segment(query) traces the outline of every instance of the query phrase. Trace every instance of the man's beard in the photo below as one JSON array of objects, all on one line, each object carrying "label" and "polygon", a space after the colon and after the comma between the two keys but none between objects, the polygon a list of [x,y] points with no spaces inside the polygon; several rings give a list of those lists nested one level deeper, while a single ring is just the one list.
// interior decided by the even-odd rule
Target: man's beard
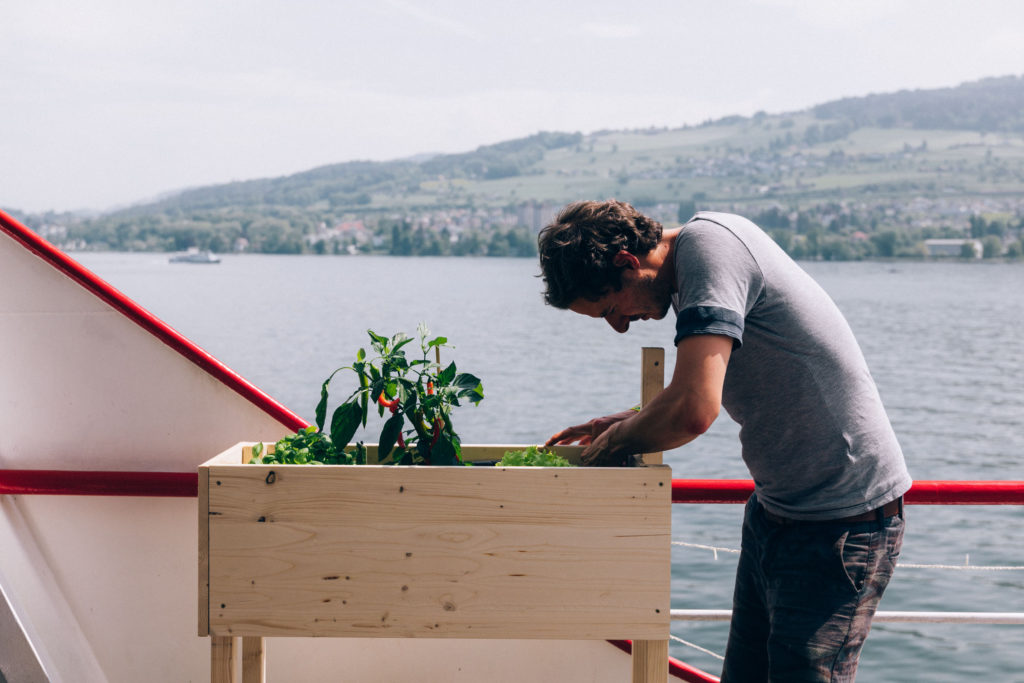
[{"label": "man's beard", "polygon": [[641,294],[644,308],[650,310],[649,318],[661,320],[666,316],[671,305],[671,289],[656,279],[654,275],[643,275],[638,282],[638,289]]}]

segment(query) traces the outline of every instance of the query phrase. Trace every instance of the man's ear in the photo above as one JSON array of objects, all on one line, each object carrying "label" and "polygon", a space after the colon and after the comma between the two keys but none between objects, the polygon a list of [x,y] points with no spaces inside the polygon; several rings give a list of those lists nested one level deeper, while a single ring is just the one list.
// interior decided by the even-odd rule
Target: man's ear
[{"label": "man's ear", "polygon": [[625,250],[622,250],[613,257],[613,266],[635,270],[639,268],[639,261],[636,256]]}]

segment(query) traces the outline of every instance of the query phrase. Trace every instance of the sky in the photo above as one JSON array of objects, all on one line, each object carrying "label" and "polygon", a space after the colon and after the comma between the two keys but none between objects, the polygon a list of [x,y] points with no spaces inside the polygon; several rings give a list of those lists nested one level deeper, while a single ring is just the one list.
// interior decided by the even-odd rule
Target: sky
[{"label": "sky", "polygon": [[986,77],[1024,74],[1024,4],[1016,0],[660,0],[627,2],[599,0],[366,0],[0,0],[0,207],[27,211],[108,210],[190,187],[290,174],[341,161],[396,159],[424,153],[454,153],[540,132],[683,126],[729,115],[794,111],[838,98],[909,89],[947,87]]}]

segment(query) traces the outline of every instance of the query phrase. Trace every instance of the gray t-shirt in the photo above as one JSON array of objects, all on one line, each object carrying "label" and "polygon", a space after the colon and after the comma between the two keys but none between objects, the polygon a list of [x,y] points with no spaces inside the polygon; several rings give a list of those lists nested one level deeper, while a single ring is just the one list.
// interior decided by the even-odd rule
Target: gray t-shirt
[{"label": "gray t-shirt", "polygon": [[721,334],[735,340],[725,379],[722,404],[739,426],[743,458],[754,480],[757,498],[770,512],[796,519],[832,519],[864,513],[895,499],[910,489],[911,480],[899,445],[861,351],[845,318],[822,288],[779,248],[768,235],[744,217],[702,211],[683,227],[675,241],[675,264],[678,288],[672,302],[677,315],[676,343],[690,334]]}]

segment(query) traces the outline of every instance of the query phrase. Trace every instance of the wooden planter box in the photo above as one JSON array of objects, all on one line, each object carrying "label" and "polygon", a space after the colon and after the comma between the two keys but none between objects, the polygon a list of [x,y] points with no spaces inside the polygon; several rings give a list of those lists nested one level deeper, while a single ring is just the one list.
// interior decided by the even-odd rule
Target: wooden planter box
[{"label": "wooden planter box", "polygon": [[[199,467],[199,634],[214,636],[214,651],[236,636],[623,639],[666,641],[669,635],[671,471],[664,465],[629,468],[547,468],[243,465],[243,444],[238,444]],[[498,459],[510,446],[464,446],[466,460]],[[571,459],[582,449],[568,446],[560,452]]]}]

